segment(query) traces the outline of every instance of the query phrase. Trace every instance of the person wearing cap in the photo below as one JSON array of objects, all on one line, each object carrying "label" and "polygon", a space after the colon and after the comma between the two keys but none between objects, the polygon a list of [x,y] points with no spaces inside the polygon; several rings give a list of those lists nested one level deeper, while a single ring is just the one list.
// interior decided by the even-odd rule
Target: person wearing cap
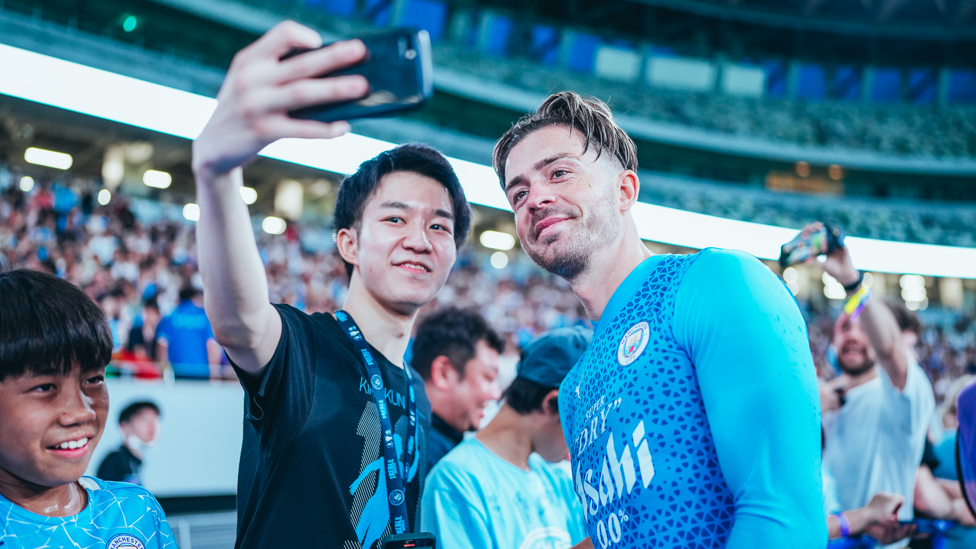
[{"label": "person wearing cap", "polygon": [[558,407],[558,386],[589,345],[591,332],[579,327],[555,329],[533,339],[523,351],[516,378],[503,394],[503,403],[494,419],[474,436],[467,439],[446,455],[431,471],[422,498],[422,530],[435,533],[441,546],[486,549],[529,547],[568,548],[586,538],[582,507],[575,496],[571,476],[555,463],[568,459],[568,446],[563,434]]}]

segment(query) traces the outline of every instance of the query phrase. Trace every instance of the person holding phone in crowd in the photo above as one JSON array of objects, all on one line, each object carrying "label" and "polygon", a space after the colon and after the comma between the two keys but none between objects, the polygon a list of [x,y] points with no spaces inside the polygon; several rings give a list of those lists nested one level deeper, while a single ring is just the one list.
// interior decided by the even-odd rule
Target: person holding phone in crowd
[{"label": "person holding phone in crowd", "polygon": [[653,256],[640,239],[632,210],[640,192],[635,146],[601,101],[562,91],[547,98],[536,113],[519,120],[496,144],[493,165],[513,210],[522,247],[537,264],[568,281],[595,324],[593,339],[585,354],[561,384],[558,404],[571,456],[575,491],[582,505],[589,537],[583,545],[605,548],[686,547],[768,547],[821,548],[828,542],[820,473],[820,412],[816,379],[803,318],[788,288],[758,260],[742,252],[708,249],[696,254]]},{"label": "person holding phone in crowd", "polygon": [[[823,461],[835,477],[842,508],[853,509],[867,505],[875,493],[886,492],[904,496],[905,502],[898,511],[899,520],[906,521],[913,519],[913,491],[917,469],[922,460],[926,433],[935,409],[935,402],[930,382],[906,345],[898,321],[890,308],[863,285],[864,276],[855,266],[848,248],[841,245],[830,252],[825,245],[818,253],[826,255],[822,268],[846,289],[850,300],[835,324],[832,342],[842,374],[830,387],[842,389],[843,399],[826,399],[823,421],[826,443]],[[823,223],[811,223],[800,234],[805,236],[821,229]],[[818,261],[816,252],[805,260],[811,263]],[[899,546],[909,544],[906,538]]]},{"label": "person holding phone in crowd", "polygon": [[432,301],[445,282],[470,228],[470,211],[454,171],[441,154],[418,144],[398,147],[362,164],[339,188],[335,213],[335,242],[351,280],[343,312],[308,315],[290,306],[269,304],[267,279],[254,238],[248,210],[240,197],[242,166],[267,145],[281,138],[334,138],[350,130],[347,122],[328,123],[290,118],[287,112],[303,107],[355,99],[366,95],[369,85],[360,75],[314,78],[359,63],[367,54],[362,41],[342,42],[282,61],[292,48],[315,48],[323,44],[316,31],[285,21],[236,55],[218,97],[218,107],[193,146],[193,163],[200,209],[197,236],[206,310],[216,339],[225,349],[245,388],[245,420],[238,486],[238,531],[236,547],[379,547],[392,534],[417,531],[431,413],[421,377],[402,362],[419,308]]}]

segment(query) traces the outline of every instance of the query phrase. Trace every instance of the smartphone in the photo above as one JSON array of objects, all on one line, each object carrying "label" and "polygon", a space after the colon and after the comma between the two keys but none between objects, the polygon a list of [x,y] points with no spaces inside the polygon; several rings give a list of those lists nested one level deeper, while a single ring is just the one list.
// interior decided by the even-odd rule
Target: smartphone
[{"label": "smartphone", "polygon": [[824,240],[827,244],[826,254],[828,254],[844,246],[844,233],[842,229],[825,223],[823,227],[804,238],[802,233],[789,242],[781,246],[781,255],[779,259],[780,266],[784,268],[791,265],[802,262],[812,255],[817,256],[822,253]]},{"label": "smartphone", "polygon": [[425,548],[436,548],[436,539],[434,535],[430,533],[422,532],[424,533],[410,533],[394,535],[387,538],[384,543],[383,549],[402,549]]},{"label": "smartphone", "polygon": [[[367,95],[359,99],[302,108],[288,113],[294,118],[330,122],[368,117],[385,116],[422,107],[433,95],[433,66],[429,34],[424,30],[405,28],[360,38],[367,48],[367,54],[363,61],[352,67],[318,76],[322,78],[355,74],[364,76],[369,83],[370,89]],[[293,49],[281,59],[286,59],[312,51],[307,49]]]},{"label": "smartphone", "polygon": [[930,519],[921,519],[917,518],[910,521],[899,521],[903,526],[912,525],[916,525],[915,536],[924,535],[933,536],[945,534],[949,529],[955,526],[955,523],[944,520]]}]

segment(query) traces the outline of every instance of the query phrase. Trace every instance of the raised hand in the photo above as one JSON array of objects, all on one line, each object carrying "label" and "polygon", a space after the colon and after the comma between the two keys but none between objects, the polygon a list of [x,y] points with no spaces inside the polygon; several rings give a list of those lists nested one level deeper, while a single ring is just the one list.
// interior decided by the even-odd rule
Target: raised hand
[{"label": "raised hand", "polygon": [[[827,251],[827,243],[824,239],[821,249],[806,259],[805,263],[810,264],[817,262],[817,255],[826,255],[826,258],[822,265],[825,271],[843,285],[849,285],[855,283],[859,278],[860,274],[856,267],[854,266],[847,248],[841,247],[828,254]],[[824,227],[823,223],[819,222],[815,222],[805,226],[801,232],[804,237],[808,236]]]},{"label": "raised hand", "polygon": [[882,492],[874,495],[869,503],[865,508],[869,512],[868,525],[865,530],[868,535],[883,544],[889,544],[913,535],[916,527],[912,524],[900,524],[897,514],[906,499],[902,495]]},{"label": "raised hand", "polygon": [[313,78],[359,63],[366,54],[366,47],[358,40],[337,43],[325,48],[282,61],[281,57],[294,48],[318,48],[323,41],[316,31],[291,21],[286,21],[278,25],[235,56],[218,96],[218,105],[210,120],[193,145],[193,167],[198,183],[203,183],[228,172],[248,161],[267,145],[281,138],[334,138],[350,130],[347,122],[328,123],[292,119],[287,112],[298,108],[359,98],[368,93],[368,82],[360,75],[325,78]]}]

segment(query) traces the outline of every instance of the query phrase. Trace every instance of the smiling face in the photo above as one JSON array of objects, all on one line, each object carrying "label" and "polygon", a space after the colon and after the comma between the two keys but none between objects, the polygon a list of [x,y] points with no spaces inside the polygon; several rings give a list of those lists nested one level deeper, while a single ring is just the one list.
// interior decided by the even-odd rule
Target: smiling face
[{"label": "smiling face", "polygon": [[76,365],[67,375],[39,375],[27,374],[17,377],[9,377],[0,383],[0,447],[0,491],[5,487],[30,490],[53,488],[77,481],[84,473],[94,450],[103,432],[108,412],[109,396],[104,380],[105,368],[83,371]]},{"label": "smiling face", "polygon": [[523,138],[510,152],[505,165],[505,191],[516,218],[516,228],[523,248],[535,262],[550,272],[572,281],[587,270],[594,250],[607,248],[620,238],[623,231],[622,218],[616,183],[623,170],[606,150],[600,156],[592,145],[584,154],[585,142],[580,132],[563,125],[557,125],[540,129]]},{"label": "smiling face", "polygon": [[345,260],[354,266],[353,281],[358,277],[371,296],[386,307],[409,314],[432,300],[444,284],[454,263],[457,252],[454,236],[454,217],[451,197],[447,189],[434,179],[411,172],[392,172],[383,177],[374,193],[366,204],[359,225],[355,230],[343,229],[337,234],[340,250]]},{"label": "smiling face", "polygon": [[832,342],[837,354],[838,365],[843,372],[852,376],[857,376],[869,371],[875,366],[876,357],[873,349],[861,325],[860,320],[851,321],[850,316],[845,314],[840,317],[835,325]]},{"label": "smiling face", "polygon": [[456,428],[461,431],[475,430],[479,427],[484,416],[484,410],[490,402],[500,398],[501,391],[498,383],[499,353],[488,345],[483,339],[476,343],[475,350],[475,356],[465,364],[463,377],[453,376],[451,380],[454,386],[450,389],[455,401],[458,413]]}]

